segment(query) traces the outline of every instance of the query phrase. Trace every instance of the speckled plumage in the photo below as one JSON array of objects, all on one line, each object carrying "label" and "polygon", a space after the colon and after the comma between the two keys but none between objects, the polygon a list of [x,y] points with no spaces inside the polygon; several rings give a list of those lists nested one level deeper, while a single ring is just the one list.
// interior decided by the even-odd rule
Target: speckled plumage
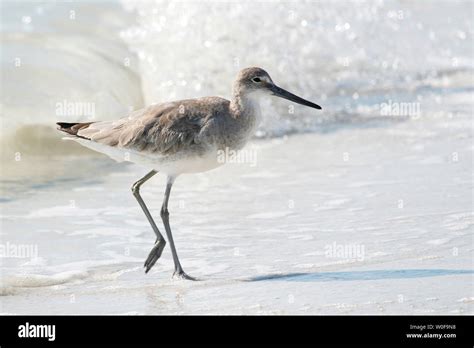
[{"label": "speckled plumage", "polygon": [[[86,140],[111,147],[136,151],[144,155],[151,154],[159,157],[161,162],[167,159],[174,160],[178,157],[202,156],[211,151],[229,149],[236,150],[242,148],[256,127],[259,112],[258,102],[251,96],[257,92],[249,80],[255,76],[265,76],[271,79],[264,70],[259,68],[247,68],[240,72],[234,84],[232,101],[217,97],[209,97],[183,100],[153,105],[133,112],[128,116],[117,120],[87,123],[70,124],[60,123],[59,129],[82,140]],[[84,145],[88,146],[84,141],[80,141]]]}]

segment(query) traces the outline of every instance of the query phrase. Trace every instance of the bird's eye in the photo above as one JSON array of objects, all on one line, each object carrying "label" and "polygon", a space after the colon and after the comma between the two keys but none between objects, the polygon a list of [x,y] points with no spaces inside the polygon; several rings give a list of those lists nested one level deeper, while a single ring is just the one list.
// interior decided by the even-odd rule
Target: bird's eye
[{"label": "bird's eye", "polygon": [[261,82],[261,79],[258,77],[254,77],[256,78],[252,78],[252,81],[257,83]]}]

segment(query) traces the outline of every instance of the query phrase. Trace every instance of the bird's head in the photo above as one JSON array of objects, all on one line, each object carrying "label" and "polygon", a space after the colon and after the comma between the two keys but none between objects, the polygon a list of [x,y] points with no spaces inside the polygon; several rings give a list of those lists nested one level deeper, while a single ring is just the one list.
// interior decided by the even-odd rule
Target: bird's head
[{"label": "bird's head", "polygon": [[234,93],[241,95],[268,94],[289,100],[299,104],[318,109],[322,109],[320,106],[293,94],[277,86],[266,71],[258,67],[249,67],[251,68],[246,68],[240,71],[234,83]]}]

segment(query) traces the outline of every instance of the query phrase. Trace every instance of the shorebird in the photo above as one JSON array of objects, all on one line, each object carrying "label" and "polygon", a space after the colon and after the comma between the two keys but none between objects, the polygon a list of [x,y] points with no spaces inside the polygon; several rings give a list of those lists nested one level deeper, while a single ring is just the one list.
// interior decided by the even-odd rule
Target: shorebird
[{"label": "shorebird", "polygon": [[132,113],[128,116],[117,120],[80,123],[57,122],[59,130],[69,134],[65,139],[72,139],[89,148],[105,154],[118,161],[129,161],[147,166],[152,170],[132,185],[132,192],[142,209],[156,235],[156,241],[144,264],[146,274],[151,269],[163,252],[166,242],[155,223],[145,203],[140,195],[140,187],[158,172],[164,173],[167,177],[166,188],[160,214],[171,249],[175,268],[173,276],[191,280],[197,280],[184,272],[180,263],[172,235],[169,219],[168,203],[172,186],[179,174],[203,172],[216,168],[224,163],[217,155],[219,151],[240,150],[254,133],[260,114],[259,97],[267,95],[274,95],[316,109],[322,108],[318,105],[297,96],[277,86],[266,71],[257,67],[250,67],[240,71],[233,85],[231,101],[218,97],[208,97],[184,100],[152,105]]}]

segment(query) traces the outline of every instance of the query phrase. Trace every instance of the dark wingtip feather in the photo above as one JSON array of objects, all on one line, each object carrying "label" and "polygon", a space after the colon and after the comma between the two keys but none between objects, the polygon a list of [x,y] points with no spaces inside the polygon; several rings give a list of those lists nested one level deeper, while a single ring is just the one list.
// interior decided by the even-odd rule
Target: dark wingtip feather
[{"label": "dark wingtip feather", "polygon": [[[77,134],[79,130],[86,128],[91,124],[94,122],[80,123],[75,123],[59,122],[55,123],[58,125],[57,129],[66,133],[77,136],[83,138],[82,136],[78,135]],[[85,139],[89,139],[87,138],[85,138]]]},{"label": "dark wingtip feather", "polygon": [[68,129],[77,124],[79,123],[70,123],[62,122],[58,122],[55,124],[59,126],[58,129]]}]

